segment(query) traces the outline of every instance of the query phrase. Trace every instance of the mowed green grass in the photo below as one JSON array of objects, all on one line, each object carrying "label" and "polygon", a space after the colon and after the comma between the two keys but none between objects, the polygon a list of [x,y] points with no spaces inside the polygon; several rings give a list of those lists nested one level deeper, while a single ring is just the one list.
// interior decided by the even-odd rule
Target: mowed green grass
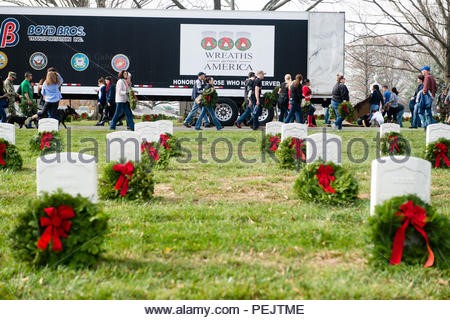
[{"label": "mowed green grass", "polygon": [[[263,160],[259,151],[261,132],[203,130],[203,158],[207,163],[199,162],[197,132],[176,132],[176,137],[188,139],[182,145],[192,153],[192,159],[187,163],[172,162],[168,169],[155,172],[156,186],[154,200],[148,203],[137,203],[118,201],[99,202],[110,217],[110,232],[106,240],[106,252],[95,268],[76,270],[64,267],[36,269],[14,260],[8,242],[7,235],[15,224],[17,214],[25,209],[29,200],[35,197],[35,156],[27,151],[29,138],[35,134],[34,130],[17,130],[17,144],[24,159],[24,170],[18,173],[0,172],[0,298],[5,299],[446,299],[450,296],[449,271],[434,268],[424,269],[421,265],[374,268],[368,262],[371,244],[367,239],[370,185],[370,161],[375,158],[376,149],[374,139],[376,131],[347,131],[343,128],[343,164],[355,174],[360,185],[360,200],[352,207],[336,207],[303,202],[292,195],[292,186],[297,174],[292,171],[280,170],[271,158]],[[432,203],[441,214],[450,215],[450,170],[433,170],[432,185]],[[72,151],[93,149],[93,141],[81,142],[86,138],[96,139],[99,146],[99,175],[105,163],[105,136],[108,131],[72,130]],[[347,143],[354,138],[364,138],[369,146],[369,157],[362,164],[350,163],[346,150]],[[423,130],[404,130],[403,134],[411,141],[414,155],[422,154],[425,138]],[[233,153],[229,162],[217,163],[213,158],[225,159],[229,153],[224,141],[216,143],[216,154],[211,154],[211,145],[216,138],[226,138],[231,144]],[[244,142],[241,157],[257,160],[253,163],[245,163],[239,159],[238,144],[245,138],[255,139]],[[361,143],[354,143],[353,158],[360,158],[364,154]]]}]

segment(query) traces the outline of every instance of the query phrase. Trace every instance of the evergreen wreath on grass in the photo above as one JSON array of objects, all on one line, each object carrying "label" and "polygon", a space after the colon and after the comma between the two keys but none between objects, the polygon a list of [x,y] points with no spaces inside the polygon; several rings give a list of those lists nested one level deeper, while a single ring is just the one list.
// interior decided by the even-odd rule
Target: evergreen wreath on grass
[{"label": "evergreen wreath on grass", "polygon": [[281,134],[272,135],[270,134],[266,134],[262,140],[261,146],[261,150],[264,152],[269,153],[275,153],[278,149],[279,146],[281,142]]},{"label": "evergreen wreath on grass", "polygon": [[0,170],[4,170],[9,169],[15,171],[22,170],[23,161],[21,156],[16,146],[10,143],[4,139],[0,137]]},{"label": "evergreen wreath on grass", "polygon": [[432,143],[428,144],[428,145],[425,149],[425,159],[431,162],[434,168],[439,168],[450,169],[450,140],[443,138],[441,138],[436,141]]},{"label": "evergreen wreath on grass", "polygon": [[30,149],[35,152],[40,152],[41,155],[49,154],[57,152],[63,152],[63,143],[59,131],[53,131],[51,132],[38,132],[30,141]]},{"label": "evergreen wreath on grass", "polygon": [[148,165],[148,162],[144,162],[138,163],[130,161],[124,163],[116,162],[108,164],[103,170],[103,174],[99,182],[99,194],[101,199],[109,200],[122,198],[128,200],[137,200],[148,201],[153,198],[154,188],[154,181],[152,171],[152,167]]},{"label": "evergreen wreath on grass", "polygon": [[146,165],[151,167],[155,169],[162,169],[167,168],[170,162],[171,156],[171,151],[161,146],[161,144],[157,142],[151,142],[143,141],[141,144],[141,161]]},{"label": "evergreen wreath on grass", "polygon": [[31,105],[28,104],[26,100],[24,100],[19,104],[19,108],[22,114],[27,117],[31,117],[36,114],[38,109],[37,104],[33,99]]},{"label": "evergreen wreath on grass", "polygon": [[201,100],[200,98],[201,104],[202,106],[209,107],[215,107],[218,99],[218,95],[216,90],[214,88],[211,88],[204,90],[202,94],[201,95]]},{"label": "evergreen wreath on grass", "polygon": [[284,140],[280,144],[276,153],[279,163],[280,168],[284,169],[288,169],[300,171],[301,167],[305,163],[306,159],[306,143],[303,139],[291,137],[289,137]]},{"label": "evergreen wreath on grass", "polygon": [[406,155],[410,155],[411,151],[408,141],[403,136],[401,133],[393,132],[386,132],[381,139],[381,151],[384,156]]},{"label": "evergreen wreath on grass", "polygon": [[376,265],[396,265],[402,263],[412,265],[421,264],[425,267],[429,267],[433,265],[444,268],[450,267],[450,219],[444,214],[438,214],[434,208],[420,199],[415,195],[404,195],[406,196],[394,197],[375,207],[375,214],[369,218],[370,234],[370,238],[373,245],[373,253],[370,261]]},{"label": "evergreen wreath on grass", "polygon": [[303,168],[295,182],[294,187],[294,192],[300,199],[324,204],[341,205],[347,205],[354,202],[357,199],[359,186],[353,175],[345,168],[332,162],[327,162],[319,161],[307,165]]},{"label": "evergreen wreath on grass", "polygon": [[9,235],[11,241],[13,255],[18,259],[37,266],[54,266],[62,264],[74,267],[86,267],[94,265],[103,251],[103,243],[108,230],[108,217],[94,204],[86,198],[79,195],[75,197],[59,191],[54,194],[44,194],[41,198],[31,201],[27,209],[17,217],[17,224]]},{"label": "evergreen wreath on grass", "polygon": [[342,102],[338,107],[338,112],[341,117],[345,120],[352,122],[355,120],[355,112],[354,108],[351,103],[347,101],[348,102]]}]

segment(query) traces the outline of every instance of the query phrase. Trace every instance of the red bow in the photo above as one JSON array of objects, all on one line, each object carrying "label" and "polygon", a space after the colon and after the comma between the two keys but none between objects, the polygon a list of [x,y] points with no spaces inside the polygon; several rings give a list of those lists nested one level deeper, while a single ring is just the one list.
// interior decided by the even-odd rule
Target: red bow
[{"label": "red bow", "polygon": [[50,148],[51,146],[50,144],[53,138],[53,137],[52,133],[47,132],[42,134],[40,144],[40,150],[47,149],[45,148]]},{"label": "red bow", "polygon": [[143,142],[141,146],[141,152],[143,152],[147,151],[148,154],[156,161],[158,161],[160,157],[159,156],[157,149],[152,146],[152,143],[148,142]]},{"label": "red bow", "polygon": [[170,137],[165,134],[161,134],[160,137],[160,143],[165,149],[170,150],[170,146],[169,146],[168,142],[170,138]]},{"label": "red bow", "polygon": [[271,136],[269,139],[270,145],[270,149],[273,153],[274,152],[278,149],[278,146],[280,142],[280,138],[277,136]]},{"label": "red bow", "polygon": [[52,242],[52,251],[57,252],[63,250],[62,246],[61,237],[66,238],[68,237],[68,233],[70,230],[73,223],[69,220],[76,216],[71,206],[61,205],[57,208],[51,207],[43,209],[48,217],[40,217],[40,223],[41,227],[46,227],[46,228],[38,241],[37,246],[40,250],[45,250],[48,246],[51,240]]},{"label": "red bow", "polygon": [[125,197],[128,191],[128,188],[129,182],[132,177],[134,171],[134,167],[132,163],[130,161],[125,164],[117,164],[113,166],[113,170],[120,173],[120,176],[116,183],[115,188],[116,190],[120,190],[120,196]]},{"label": "red bow", "polygon": [[428,258],[424,266],[426,268],[432,266],[434,263],[434,254],[429,245],[429,241],[426,233],[424,229],[423,229],[426,224],[426,210],[419,206],[415,206],[411,200],[400,206],[400,212],[396,212],[396,216],[401,216],[403,219],[403,225],[398,228],[394,237],[392,252],[390,260],[390,265],[395,265],[400,264],[402,257],[406,230],[409,224],[410,224],[422,235],[426,242],[428,253]]},{"label": "red bow", "polygon": [[346,105],[343,105],[342,110],[343,108],[344,113],[347,114],[349,113],[348,109]]},{"label": "red bow", "polygon": [[295,146],[296,154],[296,158],[298,161],[301,157],[302,162],[306,160],[306,157],[302,149],[302,147],[304,147],[303,139],[293,138],[291,140],[290,148],[292,148]]},{"label": "red bow", "polygon": [[[448,149],[446,145],[443,143],[437,143],[435,148],[434,151],[435,156],[436,154],[435,168],[439,168],[440,166],[441,159],[448,168],[450,165],[450,161],[447,156]],[[0,152],[1,154],[1,150]]]},{"label": "red bow", "polygon": [[395,149],[398,153],[399,152],[401,151],[399,147],[398,142],[399,137],[397,136],[390,136],[389,135],[388,140],[390,144],[390,151],[388,151],[392,154],[394,151]]},{"label": "red bow", "polygon": [[5,166],[6,164],[5,160],[4,160],[3,156],[6,152],[6,147],[7,147],[5,143],[1,143],[3,144],[0,144],[0,165]]},{"label": "red bow", "polygon": [[334,170],[332,166],[330,165],[325,165],[321,164],[318,169],[317,172],[316,176],[318,180],[320,187],[327,193],[336,193],[336,192],[331,186],[331,181],[335,181]]}]

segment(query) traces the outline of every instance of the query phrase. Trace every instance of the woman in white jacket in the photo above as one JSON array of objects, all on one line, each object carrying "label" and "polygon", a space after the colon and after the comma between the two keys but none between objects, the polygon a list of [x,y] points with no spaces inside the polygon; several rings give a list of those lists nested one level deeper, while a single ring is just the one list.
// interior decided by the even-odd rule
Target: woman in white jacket
[{"label": "woman in white jacket", "polygon": [[128,71],[120,71],[118,75],[118,81],[116,85],[116,93],[115,97],[116,103],[116,110],[110,125],[110,130],[115,130],[116,125],[118,120],[124,112],[125,113],[127,124],[130,130],[134,131],[134,125],[133,116],[129,104],[129,93],[130,89],[129,85],[127,81],[128,75]]}]

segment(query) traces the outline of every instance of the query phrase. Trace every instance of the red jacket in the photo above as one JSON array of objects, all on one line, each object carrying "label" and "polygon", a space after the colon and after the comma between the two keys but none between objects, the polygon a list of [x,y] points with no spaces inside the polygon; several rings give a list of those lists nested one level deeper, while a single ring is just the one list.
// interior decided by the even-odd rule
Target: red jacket
[{"label": "red jacket", "polygon": [[305,100],[305,101],[309,101],[311,100],[311,96],[312,92],[311,89],[307,86],[303,86],[302,90],[302,94]]},{"label": "red jacket", "polygon": [[424,94],[427,94],[429,90],[434,98],[435,97],[437,90],[437,85],[436,81],[432,75],[426,75],[424,81],[424,85],[423,90]]}]

